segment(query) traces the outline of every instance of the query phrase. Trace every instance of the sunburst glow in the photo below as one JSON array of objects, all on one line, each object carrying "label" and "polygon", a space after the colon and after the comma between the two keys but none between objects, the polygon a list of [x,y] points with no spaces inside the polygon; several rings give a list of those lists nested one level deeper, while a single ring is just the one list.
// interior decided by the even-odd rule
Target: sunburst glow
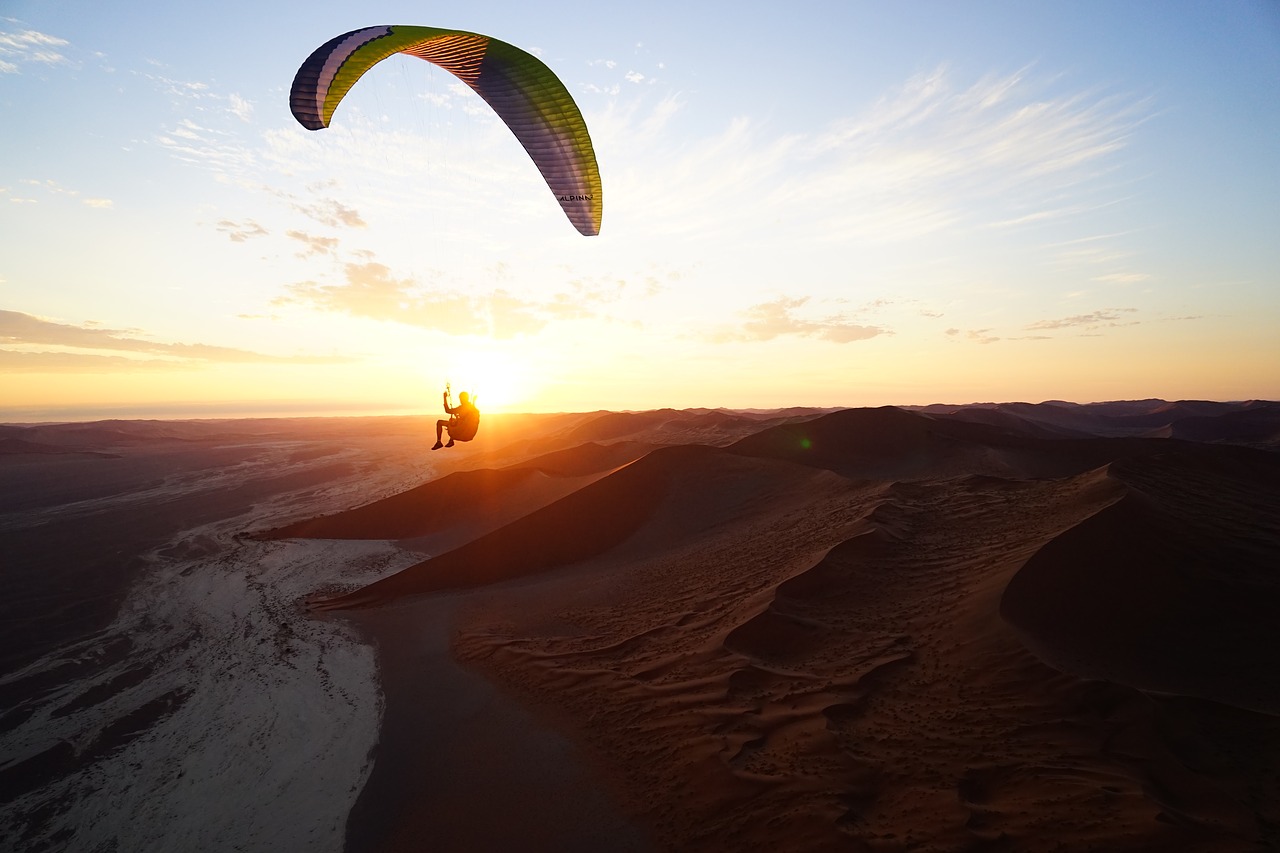
[{"label": "sunburst glow", "polygon": [[502,350],[479,347],[471,351],[463,347],[454,352],[446,361],[442,375],[438,380],[442,386],[446,383],[451,387],[456,402],[458,392],[467,391],[481,410],[493,412],[518,410],[536,396],[536,384],[528,365]]}]

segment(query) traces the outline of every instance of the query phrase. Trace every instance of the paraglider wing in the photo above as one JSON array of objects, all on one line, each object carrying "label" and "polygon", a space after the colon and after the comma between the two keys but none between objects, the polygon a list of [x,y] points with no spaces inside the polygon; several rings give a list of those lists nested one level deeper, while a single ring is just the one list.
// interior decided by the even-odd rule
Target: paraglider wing
[{"label": "paraglider wing", "polygon": [[290,97],[291,112],[303,126],[314,131],[328,126],[339,102],[363,74],[379,62],[397,52],[416,56],[447,70],[467,84],[487,102],[523,145],[571,222],[583,235],[597,235],[601,224],[603,195],[594,150],[582,115],[566,88],[550,69],[537,58],[513,45],[476,33],[427,27],[382,26],[359,29],[337,37],[317,49],[301,66],[294,79]]}]

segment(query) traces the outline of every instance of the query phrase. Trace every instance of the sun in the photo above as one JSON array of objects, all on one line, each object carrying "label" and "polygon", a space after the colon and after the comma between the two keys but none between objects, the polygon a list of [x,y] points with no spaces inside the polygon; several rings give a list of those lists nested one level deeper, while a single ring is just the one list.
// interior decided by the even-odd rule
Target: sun
[{"label": "sun", "polygon": [[459,392],[467,391],[480,409],[493,412],[517,410],[534,396],[534,386],[527,363],[508,353],[491,350],[477,350],[458,354],[448,359],[444,379],[451,387],[455,400]]}]

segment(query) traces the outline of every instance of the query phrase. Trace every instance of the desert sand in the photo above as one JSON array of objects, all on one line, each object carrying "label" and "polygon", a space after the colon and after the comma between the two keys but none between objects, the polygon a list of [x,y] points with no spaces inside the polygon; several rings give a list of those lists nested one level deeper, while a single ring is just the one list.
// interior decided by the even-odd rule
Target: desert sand
[{"label": "desert sand", "polygon": [[[337,718],[365,759],[331,763],[340,735],[305,750],[278,725],[250,741],[291,756],[299,777],[345,773],[345,800],[317,782],[306,791],[326,812],[308,819],[314,848],[269,825],[231,837],[246,848],[380,850],[1263,850],[1280,848],[1280,441],[1280,405],[1148,400],[1103,404],[1045,403],[836,410],[606,412],[491,421],[474,444],[430,456],[403,439],[365,445],[334,427],[346,469],[319,473],[324,441],[291,445],[298,483],[202,529],[161,529],[124,602],[163,579],[205,577],[213,566],[238,567],[260,599],[218,594],[243,625],[286,624],[288,633],[256,667],[306,727]],[[116,758],[119,751],[64,731],[88,768],[69,769],[55,746],[17,758],[44,781],[24,788],[9,753],[55,728],[48,705],[27,696],[4,718],[1,778],[19,798],[5,818],[35,839],[77,838],[73,807],[41,793]],[[0,689],[33,691],[34,678],[58,679],[50,656],[67,641],[47,626],[32,653],[9,661]],[[38,542],[33,513],[68,519],[66,498],[54,485],[31,506],[5,507],[3,536]],[[81,709],[127,693],[127,671],[63,695]],[[60,454],[9,444],[21,464],[45,470]],[[245,694],[210,693],[242,703],[250,720],[272,719]],[[169,702],[189,709],[200,692],[173,685]],[[194,819],[181,840],[202,840]]]},{"label": "desert sand", "polygon": [[[644,413],[627,430],[615,414],[576,427],[575,438],[658,444],[645,455],[555,500],[504,526],[369,586],[311,601],[315,609],[371,621],[387,606],[462,588],[453,642],[457,656],[515,694],[580,745],[617,802],[644,827],[655,850],[939,850],[1257,850],[1280,844],[1280,630],[1272,616],[1280,602],[1280,478],[1275,407],[1147,403],[1100,407],[1057,405],[808,412],[768,424],[727,414]],[[403,819],[419,833],[431,830],[412,813]],[[700,443],[684,443],[696,417]],[[1189,429],[1197,442],[1172,437]]]}]

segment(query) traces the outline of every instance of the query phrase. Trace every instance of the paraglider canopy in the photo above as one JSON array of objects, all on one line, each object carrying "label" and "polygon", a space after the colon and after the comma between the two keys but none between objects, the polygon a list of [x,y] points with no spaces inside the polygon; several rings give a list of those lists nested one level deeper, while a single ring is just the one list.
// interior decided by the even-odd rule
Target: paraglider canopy
[{"label": "paraglider canopy", "polygon": [[577,105],[556,75],[536,57],[510,44],[476,33],[430,27],[389,25],[368,27],[340,35],[318,48],[299,68],[291,88],[290,105],[294,117],[305,127],[314,131],[328,126],[340,101],[365,72],[395,52],[416,56],[449,71],[478,93],[494,110],[525,148],[570,221],[584,236],[598,235],[601,226],[603,203],[601,180],[591,140]]}]

